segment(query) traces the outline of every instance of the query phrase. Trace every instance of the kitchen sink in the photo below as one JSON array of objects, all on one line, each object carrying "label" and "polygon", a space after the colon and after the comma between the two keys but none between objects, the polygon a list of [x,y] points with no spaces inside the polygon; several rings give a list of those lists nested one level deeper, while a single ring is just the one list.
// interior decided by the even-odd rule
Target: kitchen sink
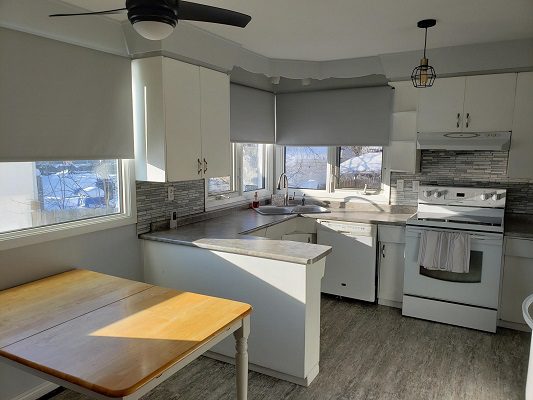
[{"label": "kitchen sink", "polygon": [[306,205],[304,206],[300,205],[298,206],[286,206],[282,207],[274,206],[262,206],[254,210],[259,213],[263,215],[280,215],[303,214],[328,213],[331,211],[323,207],[314,205]]},{"label": "kitchen sink", "polygon": [[292,208],[292,214],[306,214],[325,213],[330,213],[330,211],[326,208],[316,205],[300,205]]}]

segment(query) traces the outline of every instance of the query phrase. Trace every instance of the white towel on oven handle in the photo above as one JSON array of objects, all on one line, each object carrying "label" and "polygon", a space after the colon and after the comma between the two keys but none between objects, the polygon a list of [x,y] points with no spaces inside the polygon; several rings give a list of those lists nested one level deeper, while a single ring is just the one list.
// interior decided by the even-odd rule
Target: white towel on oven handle
[{"label": "white towel on oven handle", "polygon": [[435,270],[459,273],[469,273],[470,251],[470,235],[465,233],[455,232],[433,231],[429,230],[422,232],[420,241],[419,256],[419,265],[429,270]]}]

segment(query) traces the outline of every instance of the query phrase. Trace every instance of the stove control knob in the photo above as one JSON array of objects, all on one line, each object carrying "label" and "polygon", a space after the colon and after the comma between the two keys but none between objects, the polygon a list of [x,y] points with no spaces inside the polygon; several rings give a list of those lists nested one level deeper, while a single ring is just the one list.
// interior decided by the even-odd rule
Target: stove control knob
[{"label": "stove control knob", "polygon": [[494,193],[491,198],[492,198],[493,201],[497,201],[501,199],[501,195],[497,193]]},{"label": "stove control knob", "polygon": [[441,197],[442,193],[438,191],[434,191],[436,192],[433,194],[433,197],[437,199]]},{"label": "stove control knob", "polygon": [[426,199],[427,198],[431,197],[432,193],[432,192],[428,190],[424,190],[426,191],[423,191],[423,195]]},{"label": "stove control knob", "polygon": [[481,200],[484,201],[488,200],[490,198],[490,194],[488,193],[484,193],[480,195]]}]

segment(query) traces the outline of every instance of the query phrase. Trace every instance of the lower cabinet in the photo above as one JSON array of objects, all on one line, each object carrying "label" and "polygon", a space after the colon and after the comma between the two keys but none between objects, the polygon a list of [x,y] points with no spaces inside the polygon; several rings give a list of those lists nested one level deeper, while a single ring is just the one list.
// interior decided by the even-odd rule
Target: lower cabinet
[{"label": "lower cabinet", "polygon": [[379,242],[378,251],[378,303],[384,305],[401,308],[402,304],[403,290],[404,266],[405,259],[404,255],[405,247],[405,227],[401,226],[396,226],[378,225],[378,238]]},{"label": "lower cabinet", "polygon": [[513,238],[506,238],[505,243],[504,259],[503,278],[500,303],[500,312],[499,319],[503,321],[518,324],[525,324],[522,313],[522,303],[526,297],[533,293],[533,240]]}]

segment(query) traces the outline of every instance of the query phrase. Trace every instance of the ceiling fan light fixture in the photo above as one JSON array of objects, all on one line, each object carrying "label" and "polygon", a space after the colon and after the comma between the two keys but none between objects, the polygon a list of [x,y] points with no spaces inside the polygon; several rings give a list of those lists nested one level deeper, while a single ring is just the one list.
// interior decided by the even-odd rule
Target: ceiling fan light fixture
[{"label": "ceiling fan light fixture", "polygon": [[431,87],[435,81],[436,77],[435,69],[429,64],[429,60],[426,56],[427,34],[427,29],[436,25],[436,19],[425,19],[427,20],[422,20],[417,23],[418,27],[425,30],[424,54],[418,66],[414,68],[411,74],[411,80],[414,87],[418,88],[422,88]]},{"label": "ceiling fan light fixture", "polygon": [[137,33],[138,33],[143,37],[149,40],[162,40],[166,38],[174,31],[175,25],[174,26],[165,22],[149,20],[141,20],[133,23],[133,27]]}]

